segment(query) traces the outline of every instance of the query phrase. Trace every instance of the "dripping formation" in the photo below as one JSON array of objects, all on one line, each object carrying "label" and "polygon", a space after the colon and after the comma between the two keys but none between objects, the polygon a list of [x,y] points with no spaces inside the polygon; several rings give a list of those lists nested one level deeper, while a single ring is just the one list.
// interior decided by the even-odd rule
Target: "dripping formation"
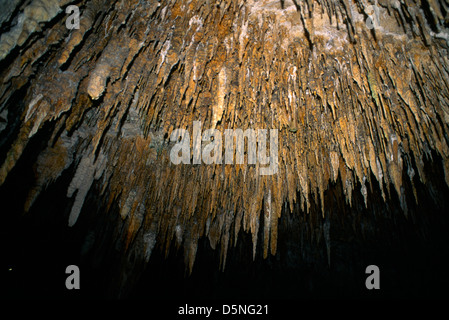
[{"label": "dripping formation", "polygon": [[[325,242],[327,264],[331,264],[331,219],[338,219],[339,210],[331,210],[328,192],[338,184],[337,202],[352,208],[355,193],[362,194],[363,206],[357,205],[351,227],[364,233],[362,212],[373,206],[372,201],[387,203],[397,199],[405,219],[420,220],[411,207],[421,202],[416,186],[431,183],[425,168],[426,161],[442,169],[442,179],[449,185],[449,122],[448,3],[444,0],[407,0],[371,2],[367,0],[247,1],[179,1],[31,0],[3,2],[1,11],[0,66],[0,185],[6,185],[29,147],[45,137],[33,158],[33,178],[27,188],[22,208],[25,215],[31,212],[43,193],[64,177],[66,212],[62,212],[66,225],[75,228],[87,210],[89,195],[94,193],[114,235],[111,245],[119,254],[120,287],[130,280],[133,267],[131,256],[145,264],[150,263],[153,250],[158,246],[167,257],[172,249],[182,250],[188,274],[193,271],[199,243],[204,237],[220,254],[220,269],[225,270],[229,250],[236,246],[242,233],[251,234],[253,260],[260,251],[265,259],[277,253],[279,241],[279,220],[291,213],[302,216],[302,236],[307,239],[321,239]],[[260,177],[257,164],[215,165],[175,165],[170,162],[170,134],[178,128],[192,130],[193,121],[200,121],[205,129],[278,129],[278,173]],[[67,30],[65,8],[74,3],[81,8],[80,29]],[[367,28],[368,8],[374,5],[379,9],[379,21],[375,28]],[[378,189],[381,196],[374,201],[368,196]],[[93,244],[99,250],[107,245]]]}]

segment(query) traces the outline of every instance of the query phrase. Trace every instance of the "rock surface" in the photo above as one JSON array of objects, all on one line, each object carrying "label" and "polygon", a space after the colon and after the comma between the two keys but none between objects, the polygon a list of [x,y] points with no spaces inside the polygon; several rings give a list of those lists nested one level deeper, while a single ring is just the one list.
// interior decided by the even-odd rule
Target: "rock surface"
[{"label": "rock surface", "polygon": [[[148,263],[155,246],[161,246],[168,253],[173,242],[184,250],[186,268],[192,272],[199,240],[207,237],[212,248],[220,249],[221,267],[225,268],[228,249],[236,245],[240,231],[252,233],[253,256],[261,249],[265,257],[276,254],[278,243],[278,220],[288,211],[303,216],[306,227],[301,231],[305,239],[324,239],[330,264],[331,215],[343,218],[343,213],[328,206],[325,194],[336,183],[342,184],[336,202],[352,206],[354,191],[363,194],[365,208],[371,207],[370,201],[389,202],[397,198],[406,217],[413,213],[410,204],[420,201],[415,184],[429,181],[423,165],[430,158],[444,168],[445,180],[449,185],[449,123],[448,2],[441,0],[380,0],[376,3],[365,0],[326,0],[170,1],[106,0],[56,1],[11,1],[0,17],[2,32],[0,40],[0,133],[1,137],[0,184],[5,183],[27,147],[40,132],[47,132],[48,140],[36,155],[34,185],[29,186],[23,212],[29,212],[41,193],[65,173],[72,174],[67,189],[67,225],[76,226],[88,194],[94,192],[107,213],[110,209],[115,238],[113,244],[123,257],[121,270],[126,274],[131,254]],[[260,164],[173,165],[170,160],[170,135],[176,129],[192,130],[194,121],[201,121],[203,129],[278,129],[278,173],[273,175],[259,176]],[[71,4],[79,5],[81,13],[80,29],[66,29],[64,9]],[[365,233],[362,207],[351,222],[354,229]],[[380,188],[382,199],[371,200],[369,195],[374,188]]]}]

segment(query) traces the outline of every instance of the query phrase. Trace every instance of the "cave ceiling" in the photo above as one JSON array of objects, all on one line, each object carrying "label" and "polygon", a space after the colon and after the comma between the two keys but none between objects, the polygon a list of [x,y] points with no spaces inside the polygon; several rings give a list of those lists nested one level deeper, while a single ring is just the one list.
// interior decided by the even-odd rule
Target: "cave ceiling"
[{"label": "cave ceiling", "polygon": [[[363,230],[363,212],[375,202],[390,203],[396,198],[405,219],[415,214],[411,207],[420,201],[417,185],[427,185],[429,178],[424,166],[426,161],[442,169],[438,178],[449,185],[449,119],[448,2],[444,0],[341,0],[274,1],[124,0],[16,0],[0,2],[0,186],[17,177],[13,170],[28,156],[33,175],[21,204],[23,214],[30,214],[43,193],[64,177],[65,225],[74,228],[85,213],[87,199],[93,192],[115,234],[114,245],[126,261],[131,253],[147,264],[156,246],[168,254],[173,245],[183,251],[188,274],[194,268],[198,242],[205,238],[220,254],[220,269],[226,268],[227,251],[238,243],[240,232],[251,234],[253,256],[260,252],[266,257],[276,254],[279,242],[278,223],[287,212],[304,217],[304,238],[329,240],[330,219],[345,219],[334,203],[352,207],[355,192],[362,196],[362,205],[351,219],[351,228]],[[175,141],[171,137],[176,130],[183,129],[190,134],[189,146],[194,147],[194,122],[200,123],[202,132],[208,129],[277,130],[277,139],[267,142],[270,150],[278,149],[274,174],[260,174],[263,163],[224,163],[174,164],[170,157]],[[81,14],[79,28],[68,29],[66,7],[76,4]],[[336,190],[334,202],[326,203],[326,195],[332,188]],[[369,194],[377,189],[380,197],[373,200]]]}]

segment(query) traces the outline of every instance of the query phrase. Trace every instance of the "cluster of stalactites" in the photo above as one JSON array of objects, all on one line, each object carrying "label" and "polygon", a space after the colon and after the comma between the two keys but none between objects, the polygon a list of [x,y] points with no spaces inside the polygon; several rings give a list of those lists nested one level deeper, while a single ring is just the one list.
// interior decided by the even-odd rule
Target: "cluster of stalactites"
[{"label": "cluster of stalactites", "polygon": [[[80,1],[81,19],[79,30],[67,30],[62,12],[71,1],[33,1],[23,10],[8,10],[1,26],[20,21],[0,38],[0,59],[11,61],[1,73],[0,114],[6,123],[0,129],[7,132],[14,94],[24,87],[22,125],[0,167],[0,183],[4,182],[30,140],[47,123],[53,123],[54,131],[47,148],[41,152],[35,165],[36,183],[30,190],[25,206],[28,211],[42,191],[72,165],[76,168],[66,196],[75,198],[68,222],[73,226],[82,210],[84,200],[96,180],[107,204],[118,203],[123,233],[119,236],[128,252],[132,246],[147,260],[157,242],[168,249],[172,241],[184,247],[187,267],[192,270],[199,238],[207,236],[212,247],[221,246],[223,268],[228,247],[235,244],[241,229],[252,234],[255,254],[258,236],[262,235],[264,256],[276,253],[278,220],[285,205],[293,212],[297,203],[305,214],[314,200],[324,209],[324,193],[330,182],[342,181],[345,201],[350,204],[357,185],[368,203],[369,185],[378,183],[387,202],[392,191],[404,200],[403,170],[413,183],[415,174],[424,183],[423,161],[432,151],[441,156],[449,184],[449,151],[447,143],[449,116],[449,82],[446,34],[447,5],[445,1],[326,1],[116,1]],[[278,129],[278,173],[271,176],[258,175],[259,165],[175,165],[170,162],[170,135],[176,128],[191,130],[194,121],[201,121],[204,129]],[[366,9],[371,5],[378,9],[377,25],[368,20],[373,11]],[[36,26],[49,21],[43,32]],[[407,203],[402,201],[403,210],[407,215]]]}]

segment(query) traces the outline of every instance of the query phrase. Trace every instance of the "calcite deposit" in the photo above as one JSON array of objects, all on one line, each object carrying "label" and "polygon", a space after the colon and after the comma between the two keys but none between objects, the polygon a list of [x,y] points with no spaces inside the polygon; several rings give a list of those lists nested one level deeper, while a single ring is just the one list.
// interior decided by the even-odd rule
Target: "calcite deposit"
[{"label": "calcite deposit", "polygon": [[[0,158],[0,184],[4,183],[27,147],[42,131],[49,140],[39,149],[34,165],[34,185],[30,185],[23,211],[28,212],[43,191],[65,173],[70,173],[72,179],[67,185],[67,225],[76,226],[88,194],[95,192],[116,231],[114,245],[123,257],[121,270],[132,270],[131,254],[148,263],[154,248],[159,247],[168,254],[172,243],[183,249],[187,271],[192,272],[199,240],[206,237],[221,256],[221,268],[225,268],[228,249],[237,243],[241,232],[251,232],[254,257],[260,249],[265,257],[276,254],[278,243],[278,220],[288,211],[304,217],[304,239],[321,239],[327,243],[327,255],[331,264],[332,225],[329,217],[343,214],[326,205],[325,194],[331,185],[341,184],[341,193],[335,195],[338,203],[352,205],[354,192],[362,192],[365,207],[371,206],[370,190],[380,187],[383,203],[399,198],[404,216],[411,215],[408,204],[421,201],[416,192],[406,192],[405,184],[427,183],[424,162],[431,158],[445,169],[445,181],[449,185],[449,119],[448,2],[444,0],[306,0],[233,0],[87,1],[31,0],[2,2],[0,50],[0,131],[3,153]],[[260,164],[175,165],[170,161],[171,133],[178,128],[192,131],[194,121],[201,121],[203,129],[277,129],[279,154],[277,174],[263,176],[258,174]],[[80,6],[80,29],[67,30],[65,8],[69,5]],[[352,228],[363,231],[362,217],[353,217]]]}]

